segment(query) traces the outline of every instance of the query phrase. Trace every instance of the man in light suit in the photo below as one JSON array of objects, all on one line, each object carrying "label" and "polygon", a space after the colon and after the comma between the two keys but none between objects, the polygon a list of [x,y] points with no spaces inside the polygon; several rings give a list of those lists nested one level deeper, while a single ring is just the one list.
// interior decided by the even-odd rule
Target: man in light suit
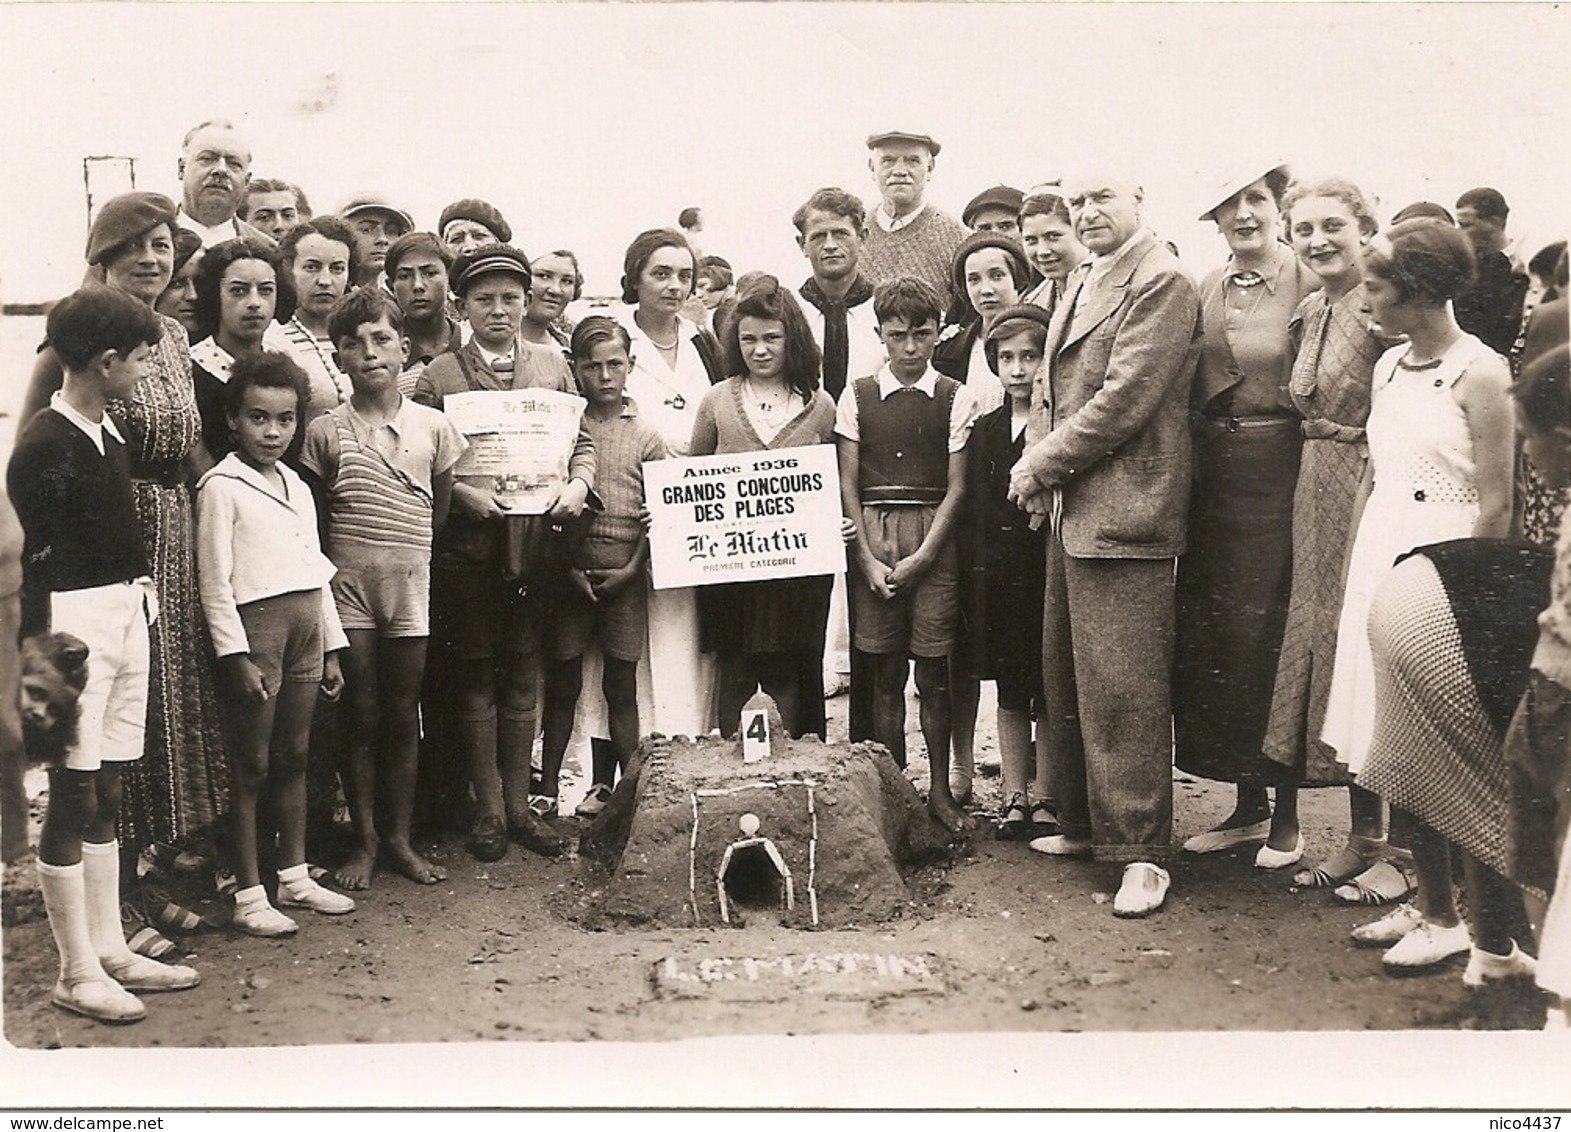
[{"label": "man in light suit", "polygon": [[1184,548],[1191,460],[1187,405],[1201,337],[1198,290],[1171,252],[1140,223],[1143,190],[1130,178],[1102,173],[1079,178],[1066,193],[1076,233],[1093,255],[1069,280],[1068,295],[1054,314],[1022,457],[1011,471],[1011,500],[1048,520],[1047,580],[1044,615],[1045,725],[1058,804],[1059,833],[1034,840],[1031,848],[1053,855],[1088,856],[1126,866],[1113,909],[1120,916],[1144,916],[1162,906],[1170,881],[1161,864],[1170,849],[1172,819],[1170,677],[1173,651],[1175,560]]}]

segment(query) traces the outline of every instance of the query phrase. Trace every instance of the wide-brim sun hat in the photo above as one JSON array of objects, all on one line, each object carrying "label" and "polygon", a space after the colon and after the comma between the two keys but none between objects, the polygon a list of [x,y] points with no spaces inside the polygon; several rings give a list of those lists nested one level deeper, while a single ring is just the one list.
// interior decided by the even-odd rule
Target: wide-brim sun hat
[{"label": "wide-brim sun hat", "polygon": [[1287,162],[1278,159],[1236,167],[1235,171],[1220,182],[1205,198],[1212,203],[1196,217],[1200,222],[1211,220],[1215,211],[1245,188],[1275,171],[1287,169]]}]

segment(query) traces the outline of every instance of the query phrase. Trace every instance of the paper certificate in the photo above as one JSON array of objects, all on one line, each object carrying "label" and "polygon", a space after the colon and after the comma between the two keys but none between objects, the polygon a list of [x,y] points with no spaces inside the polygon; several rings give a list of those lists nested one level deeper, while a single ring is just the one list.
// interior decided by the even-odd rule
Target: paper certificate
[{"label": "paper certificate", "polygon": [[654,588],[663,589],[741,581],[833,574],[845,569],[836,447],[826,444],[795,448],[654,461],[643,464],[646,500],[653,519],[650,535],[651,564]]},{"label": "paper certificate", "polygon": [[507,509],[518,514],[543,514],[567,477],[569,462],[579,431],[584,401],[576,395],[542,388],[505,391],[475,391],[446,395],[443,410],[470,444],[453,471],[459,480],[495,492]]}]

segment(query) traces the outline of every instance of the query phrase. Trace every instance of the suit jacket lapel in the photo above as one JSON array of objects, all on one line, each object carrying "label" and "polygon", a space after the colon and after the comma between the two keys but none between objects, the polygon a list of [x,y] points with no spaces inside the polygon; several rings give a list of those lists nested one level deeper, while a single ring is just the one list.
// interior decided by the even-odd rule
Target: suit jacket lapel
[{"label": "suit jacket lapel", "polygon": [[[1129,248],[1126,257],[1103,278],[1087,298],[1084,308],[1077,313],[1073,309],[1076,304],[1071,300],[1066,300],[1068,331],[1062,338],[1057,349],[1061,351],[1075,344],[1106,319],[1121,305],[1135,270],[1154,241],[1154,236],[1147,232],[1133,237],[1135,247]],[[1080,287],[1087,285],[1082,281]]]}]

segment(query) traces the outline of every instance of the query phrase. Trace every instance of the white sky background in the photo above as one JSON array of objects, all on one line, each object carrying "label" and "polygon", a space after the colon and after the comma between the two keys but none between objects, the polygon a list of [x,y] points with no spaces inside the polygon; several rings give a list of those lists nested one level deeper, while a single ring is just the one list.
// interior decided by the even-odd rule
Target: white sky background
[{"label": "white sky background", "polygon": [[52,299],[79,281],[86,224],[81,159],[89,153],[136,157],[137,187],[178,194],[175,164],[183,131],[204,117],[234,118],[253,141],[255,174],[299,181],[320,213],[364,189],[380,190],[429,228],[446,201],[474,194],[499,205],[530,255],[561,245],[581,252],[591,293],[616,290],[623,249],[637,230],[673,222],[684,204],[706,209],[705,249],[794,280],[805,274],[788,215],[814,188],[835,183],[874,199],[863,140],[871,130],[895,126],[929,132],[943,143],[930,199],[955,214],[978,189],[1001,180],[1025,188],[1094,153],[1125,159],[1147,187],[1147,218],[1198,273],[1223,258],[1221,238],[1194,218],[1219,178],[1260,155],[1287,157],[1301,174],[1348,173],[1381,197],[1384,215],[1421,196],[1450,205],[1464,188],[1495,184],[1513,205],[1511,230],[1528,253],[1571,228],[1566,120],[1571,12],[1539,4],[737,4],[158,4],[116,5],[0,4],[0,150],[12,171],[0,193],[0,275],[9,301]]}]

